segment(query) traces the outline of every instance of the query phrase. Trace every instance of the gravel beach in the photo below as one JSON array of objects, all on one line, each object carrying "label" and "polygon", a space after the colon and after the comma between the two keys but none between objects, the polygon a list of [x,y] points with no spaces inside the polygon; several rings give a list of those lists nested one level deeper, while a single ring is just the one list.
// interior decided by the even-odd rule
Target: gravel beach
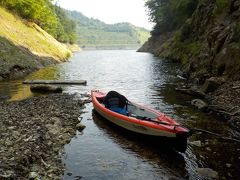
[{"label": "gravel beach", "polygon": [[81,107],[86,103],[79,98],[73,95],[61,94],[51,94],[51,95],[35,97],[20,101],[14,102],[0,102],[0,179],[61,179],[62,173],[63,175],[64,166],[61,160],[64,145],[70,142],[71,138],[76,134],[76,126],[79,122],[78,119],[81,113]]}]

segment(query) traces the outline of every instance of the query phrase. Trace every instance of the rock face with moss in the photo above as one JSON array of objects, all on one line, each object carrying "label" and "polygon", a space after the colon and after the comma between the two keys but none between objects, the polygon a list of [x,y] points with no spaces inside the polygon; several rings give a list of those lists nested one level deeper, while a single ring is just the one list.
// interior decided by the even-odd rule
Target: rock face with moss
[{"label": "rock face with moss", "polygon": [[[225,115],[231,113],[231,105],[233,111],[237,111],[239,109],[240,99],[236,99],[234,95],[239,89],[235,88],[234,92],[227,90],[233,87],[237,87],[238,80],[240,79],[240,21],[240,0],[202,0],[198,2],[197,7],[191,16],[178,29],[171,32],[172,36],[169,36],[170,32],[152,36],[139,51],[145,51],[152,52],[157,56],[170,59],[173,59],[181,62],[183,68],[184,76],[192,82],[197,83],[197,85],[202,85],[212,79],[221,79],[221,82],[214,82],[219,85],[209,92],[205,92],[206,94],[211,95],[214,100],[210,100],[210,106],[214,101],[214,106],[220,104],[222,108],[222,111],[226,111]],[[220,99],[218,95],[224,96],[227,95],[226,102],[221,101],[225,98]],[[232,92],[232,97],[229,93]]]},{"label": "rock face with moss", "polygon": [[[185,72],[192,78],[198,78],[202,83],[207,78],[214,76],[224,76],[227,78],[239,79],[240,62],[238,53],[240,46],[240,25],[239,21],[240,17],[240,1],[236,0],[205,0],[199,2],[198,6],[191,18],[186,21],[182,26],[169,37],[169,33],[165,33],[158,36],[153,36],[139,51],[149,51],[154,52],[155,55],[167,58],[179,60],[183,64]],[[156,41],[158,41],[156,46],[151,46]]]},{"label": "rock face with moss", "polygon": [[51,64],[61,62],[66,60],[71,56],[71,52],[65,44],[60,43],[34,23],[28,22],[0,7],[0,71],[0,80],[5,79],[10,79],[22,76],[32,71]]}]

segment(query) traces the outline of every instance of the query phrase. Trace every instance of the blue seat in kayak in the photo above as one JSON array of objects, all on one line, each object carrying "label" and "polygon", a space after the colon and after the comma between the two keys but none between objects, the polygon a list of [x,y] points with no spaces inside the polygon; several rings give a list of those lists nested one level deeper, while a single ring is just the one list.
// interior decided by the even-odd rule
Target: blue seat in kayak
[{"label": "blue seat in kayak", "polygon": [[107,95],[105,96],[104,101],[105,107],[113,111],[121,114],[126,115],[128,114],[127,107],[127,98],[124,96],[115,91],[109,91]]},{"label": "blue seat in kayak", "polygon": [[109,109],[112,111],[116,112],[120,114],[127,115],[128,113],[128,112],[125,108],[117,107],[110,107]]}]

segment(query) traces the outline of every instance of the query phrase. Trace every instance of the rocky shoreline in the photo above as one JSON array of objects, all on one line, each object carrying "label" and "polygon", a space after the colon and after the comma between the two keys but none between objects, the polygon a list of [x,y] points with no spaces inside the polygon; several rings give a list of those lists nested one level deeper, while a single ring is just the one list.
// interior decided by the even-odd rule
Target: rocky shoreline
[{"label": "rocky shoreline", "polygon": [[193,98],[198,98],[201,100],[192,102],[193,105],[197,105],[199,109],[209,112],[215,112],[227,120],[230,126],[237,130],[240,135],[240,101],[239,97],[240,89],[239,85],[240,79],[240,57],[239,59],[240,39],[239,23],[240,15],[240,0],[216,1],[203,0],[198,2],[198,4],[192,15],[180,27],[169,32],[153,33],[150,39],[138,50],[142,52],[150,52],[159,57],[180,63],[182,70],[182,75],[185,77],[188,84],[178,89],[179,90],[185,91],[185,93],[193,95]]},{"label": "rocky shoreline", "polygon": [[51,95],[35,97],[16,102],[0,102],[0,149],[0,179],[61,179],[61,175],[63,174],[64,166],[61,160],[61,156],[64,145],[70,142],[71,138],[76,134],[79,122],[79,117],[81,113],[81,108],[86,102],[73,95],[61,94],[53,94]]},{"label": "rocky shoreline", "polygon": [[216,77],[212,77],[207,80],[203,85],[195,85],[192,83],[185,84],[181,84],[176,90],[182,93],[190,95],[194,98],[191,102],[192,105],[195,106],[201,111],[208,113],[212,112],[217,113],[221,118],[226,120],[230,127],[236,130],[236,135],[235,133],[236,138],[240,139],[240,100],[239,96],[240,92],[240,81],[234,81],[222,82],[222,78]]}]

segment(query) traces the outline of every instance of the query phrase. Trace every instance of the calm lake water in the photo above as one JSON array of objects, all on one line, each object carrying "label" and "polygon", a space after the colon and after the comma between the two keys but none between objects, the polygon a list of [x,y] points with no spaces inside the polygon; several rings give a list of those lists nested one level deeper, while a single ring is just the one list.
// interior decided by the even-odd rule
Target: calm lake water
[{"label": "calm lake water", "polygon": [[[83,132],[77,132],[77,135],[65,146],[63,158],[66,169],[64,175],[64,179],[70,180],[77,179],[202,179],[196,172],[196,168],[211,168],[219,173],[219,179],[237,179],[240,174],[238,169],[240,165],[240,145],[233,142],[222,140],[213,136],[202,133],[195,133],[189,140],[190,142],[199,140],[203,143],[201,147],[194,146],[189,142],[186,153],[180,153],[168,151],[145,142],[108,123],[102,118],[93,112],[92,104],[87,104],[83,110],[82,118],[82,122],[86,127]],[[87,80],[87,86],[64,86],[64,92],[79,95],[83,93],[90,93],[90,89],[99,89],[104,91],[115,90],[123,94],[133,101],[150,106],[163,112],[174,118],[179,122],[187,126],[204,129],[227,136],[231,136],[235,134],[220,117],[202,113],[189,105],[192,97],[180,94],[175,91],[176,83],[183,81],[178,76],[178,65],[164,61],[147,53],[138,53],[134,51],[119,50],[117,51],[88,51],[77,53],[72,57],[70,62],[42,69],[26,77],[26,79],[60,79],[73,80],[82,79]],[[34,95],[29,90],[29,86],[21,84],[21,80],[9,82],[0,82],[0,93],[10,97],[12,101],[29,97]]]}]

